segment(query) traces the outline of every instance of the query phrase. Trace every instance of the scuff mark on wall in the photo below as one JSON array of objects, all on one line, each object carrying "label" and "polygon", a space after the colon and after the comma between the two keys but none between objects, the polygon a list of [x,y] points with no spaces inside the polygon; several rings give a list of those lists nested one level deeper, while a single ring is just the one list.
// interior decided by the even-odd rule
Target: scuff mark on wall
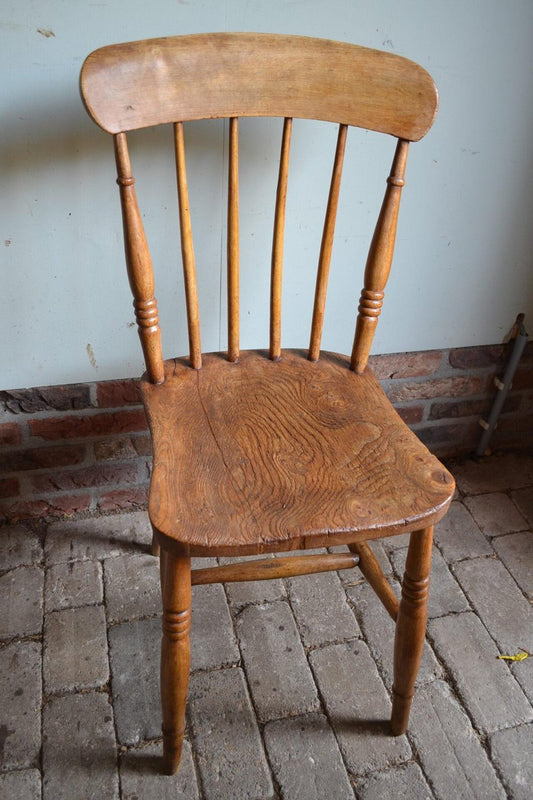
[{"label": "scuff mark on wall", "polygon": [[47,38],[55,37],[55,33],[51,29],[43,28],[39,28],[38,27],[37,32],[38,33],[44,37]]},{"label": "scuff mark on wall", "polygon": [[98,369],[98,365],[97,365],[92,347],[90,343],[88,343],[86,347],[86,349],[89,359],[91,366],[96,370]]}]

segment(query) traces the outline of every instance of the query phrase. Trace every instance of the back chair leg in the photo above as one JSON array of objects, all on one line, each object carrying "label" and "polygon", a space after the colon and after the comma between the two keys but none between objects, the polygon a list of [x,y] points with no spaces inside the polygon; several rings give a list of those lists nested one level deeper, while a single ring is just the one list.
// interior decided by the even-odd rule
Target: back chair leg
[{"label": "back chair leg", "polygon": [[160,554],[160,546],[156,539],[155,534],[155,530],[153,530],[151,548],[151,554],[157,558]]},{"label": "back chair leg", "polygon": [[411,534],[402,586],[402,594],[397,618],[394,651],[394,673],[391,727],[394,736],[406,733],[416,679],[422,654],[425,637],[427,617],[427,604],[433,533],[433,526],[424,530],[416,531]]},{"label": "back chair leg", "polygon": [[185,713],[189,678],[190,656],[191,582],[190,557],[176,557],[167,552],[162,553],[162,584],[163,606],[161,665],[161,687],[163,747],[163,767],[166,774],[174,774],[179,766],[185,729]]}]

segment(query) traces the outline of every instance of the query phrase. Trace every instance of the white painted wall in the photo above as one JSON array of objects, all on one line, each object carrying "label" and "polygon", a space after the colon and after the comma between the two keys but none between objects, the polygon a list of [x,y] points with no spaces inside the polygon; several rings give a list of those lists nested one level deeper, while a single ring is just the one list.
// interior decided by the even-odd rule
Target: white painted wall
[{"label": "white painted wall", "polygon": [[[136,375],[143,369],[125,276],[117,191],[114,183],[111,140],[88,119],[78,97],[78,73],[86,53],[103,44],[146,37],[216,30],[252,30],[324,36],[389,50],[417,60],[431,72],[440,89],[441,107],[436,124],[426,139],[412,148],[401,215],[396,260],[374,349],[375,353],[500,342],[519,311],[525,311],[533,328],[531,148],[533,100],[532,62],[533,6],[530,0],[434,0],[310,0],[306,2],[242,0],[140,0],[100,2],[82,0],[4,0],[0,6],[1,61],[0,278],[0,389]],[[349,352],[367,242],[383,190],[386,167],[374,170],[374,156],[392,157],[392,139],[375,143],[356,131],[350,140],[324,342],[328,348]],[[291,185],[289,202],[298,223],[288,232],[285,288],[297,296],[285,305],[285,346],[306,343],[321,218],[336,135],[321,124],[304,146],[310,125],[303,123],[296,130],[292,162],[302,177]],[[205,350],[224,348],[224,286],[220,229],[225,163],[222,155],[223,123],[200,123],[189,129],[190,171]],[[169,131],[134,135],[134,169],[154,252],[167,358],[187,351],[171,165],[162,154]],[[243,129],[242,162],[259,156],[258,173],[242,187],[242,346],[265,345],[268,326],[263,300],[268,294],[268,256],[280,126],[274,121],[265,132],[252,120]]]}]

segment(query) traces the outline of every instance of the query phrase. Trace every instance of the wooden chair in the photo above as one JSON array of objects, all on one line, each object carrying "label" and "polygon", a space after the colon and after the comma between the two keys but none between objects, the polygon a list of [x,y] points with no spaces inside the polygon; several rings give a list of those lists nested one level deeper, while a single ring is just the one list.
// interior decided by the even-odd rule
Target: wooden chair
[{"label": "wooden chair", "polygon": [[[163,603],[161,683],[165,772],[174,773],[180,762],[188,684],[191,584],[267,579],[359,566],[396,623],[391,730],[395,736],[405,732],[424,640],[433,526],[445,513],[454,492],[454,480],[398,417],[367,364],[390,268],[409,141],[419,140],[431,126],[437,109],[437,92],[429,75],[416,64],[397,56],[339,42],[283,35],[218,33],[157,39],[103,47],[87,57],[81,75],[81,91],[89,114],[101,128],[113,135],[123,216],[127,267],[147,370],[142,380],[142,392],[153,440],[154,462],[149,504],[155,551],[160,552]],[[368,254],[351,358],[321,351],[322,324],[346,136],[351,125],[391,135],[398,140],[383,203]],[[338,123],[338,136],[319,258],[309,350],[281,350],[281,298],[283,239],[292,118],[323,120]],[[194,257],[187,187],[183,126],[189,120],[229,117],[228,282],[228,351],[202,355]],[[163,361],[151,262],[136,197],[125,133],[161,123],[173,123],[190,357]],[[272,250],[269,350],[263,352],[239,351],[239,116],[284,118]],[[410,542],[399,605],[367,541],[409,532]],[[191,556],[243,556],[328,547],[347,543],[350,553],[269,558],[190,571]]]}]

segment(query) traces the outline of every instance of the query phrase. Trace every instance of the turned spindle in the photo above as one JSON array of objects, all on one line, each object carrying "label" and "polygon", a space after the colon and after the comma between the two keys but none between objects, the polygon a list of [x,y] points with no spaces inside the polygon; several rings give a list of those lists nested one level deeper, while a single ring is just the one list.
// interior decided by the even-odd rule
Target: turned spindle
[{"label": "turned spindle", "polygon": [[158,384],[164,382],[164,371],[157,303],[154,293],[154,278],[150,254],[138,205],[125,134],[120,132],[114,136],[116,162],[117,166],[117,182],[119,186],[123,221],[126,260],[129,283],[134,299],[134,309],[147,370],[151,382]]},{"label": "turned spindle", "polygon": [[389,275],[392,262],[401,194],[403,184],[409,143],[401,138],[398,142],[383,202],[370,247],[365,269],[364,284],[359,305],[357,322],[351,361],[351,368],[358,373],[362,373],[366,366],[383,301],[385,288]]},{"label": "turned spindle", "polygon": [[162,623],[161,674],[162,729],[163,737],[163,755],[164,769],[167,774],[175,774],[180,762],[185,728],[185,713],[189,678],[190,656],[191,592],[191,574],[189,558],[176,557],[169,553],[164,553],[164,574],[162,580],[163,612]]},{"label": "turned spindle", "polygon": [[431,562],[433,526],[424,530],[416,531],[411,534],[402,586],[402,593],[397,616],[394,651],[394,660],[393,703],[391,721],[391,728],[393,735],[400,735],[407,730],[415,683],[422,655],[425,637],[427,617],[427,602],[429,590],[429,577]]}]

